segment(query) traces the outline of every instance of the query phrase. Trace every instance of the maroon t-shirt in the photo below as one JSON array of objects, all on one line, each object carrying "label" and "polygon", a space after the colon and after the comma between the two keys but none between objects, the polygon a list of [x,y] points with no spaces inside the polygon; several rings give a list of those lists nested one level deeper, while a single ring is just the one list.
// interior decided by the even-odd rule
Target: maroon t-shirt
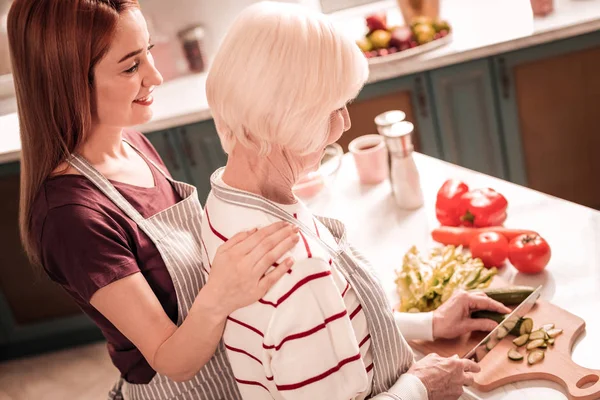
[{"label": "maroon t-shirt", "polygon": [[[90,298],[99,289],[117,280],[137,272],[141,272],[156,295],[170,319],[176,324],[177,318],[177,301],[174,287],[166,266],[157,249],[146,234],[90,181],[81,175],[64,175],[46,179],[34,203],[32,211],[32,228],[38,239],[42,264],[51,279],[61,285],[75,300],[81,308],[101,329],[108,343],[108,350],[114,364],[129,383],[148,383],[155,373],[138,349],[89,303]],[[169,182],[154,166],[150,165],[156,183],[152,189],[116,182],[112,182],[117,189],[143,217],[147,218],[171,206],[182,199]],[[141,133],[127,132],[123,136],[166,172],[166,167],[149,141]]]}]

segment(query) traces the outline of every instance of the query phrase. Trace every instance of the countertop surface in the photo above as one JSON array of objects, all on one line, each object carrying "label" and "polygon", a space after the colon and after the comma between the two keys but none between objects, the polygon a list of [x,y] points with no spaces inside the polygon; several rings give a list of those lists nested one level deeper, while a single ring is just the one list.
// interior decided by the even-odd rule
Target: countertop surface
[{"label": "countertop surface", "polygon": [[[422,251],[438,245],[430,237],[431,230],[439,225],[435,217],[434,205],[437,191],[444,181],[450,177],[464,180],[472,187],[492,187],[504,195],[509,201],[507,227],[537,230],[548,242],[552,249],[552,258],[545,271],[537,275],[523,275],[509,265],[503,267],[498,274],[512,284],[534,286],[543,285],[542,298],[551,302],[584,319],[588,328],[574,347],[572,359],[578,364],[586,368],[600,369],[600,349],[594,339],[600,337],[600,316],[597,309],[600,299],[600,212],[423,155],[414,154],[420,173],[425,202],[423,207],[415,211],[402,211],[396,207],[387,181],[375,186],[367,187],[359,184],[354,163],[350,154],[346,154],[338,174],[325,190],[307,202],[315,214],[338,218],[347,225],[349,241],[363,252],[373,265],[379,275],[392,302],[398,302],[395,284],[395,270],[400,268],[403,255],[414,244]],[[553,400],[566,399],[558,384],[538,380],[510,384],[486,393],[470,390],[476,398],[500,400]],[[559,215],[569,217],[560,224],[557,219]]]},{"label": "countertop surface", "polygon": [[[441,0],[441,16],[449,21],[453,28],[452,41],[444,46],[429,52],[403,60],[391,61],[371,66],[370,83],[502,53],[594,31],[600,29],[600,0],[555,0],[555,12],[543,18],[533,18],[528,0]],[[143,133],[210,119],[211,115],[205,96],[205,73],[186,76],[166,83],[155,90],[154,117],[150,122],[138,127]],[[387,12],[390,25],[403,22],[394,0],[384,0],[330,14],[334,21],[345,31],[358,38],[365,32],[364,15],[378,11]],[[18,161],[20,152],[17,116],[15,112],[0,116],[0,162]]]}]

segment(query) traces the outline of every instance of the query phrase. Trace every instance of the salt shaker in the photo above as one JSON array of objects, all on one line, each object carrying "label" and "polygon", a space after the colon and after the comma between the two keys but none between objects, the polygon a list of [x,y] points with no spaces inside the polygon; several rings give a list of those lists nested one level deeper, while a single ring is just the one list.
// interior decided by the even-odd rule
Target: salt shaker
[{"label": "salt shaker", "polygon": [[420,182],[420,176],[413,157],[413,153],[414,149],[411,135],[414,130],[414,126],[411,122],[405,121],[398,121],[384,127],[378,126],[379,133],[385,137],[386,144],[390,155],[390,180],[393,194],[399,208],[410,210],[419,208],[424,204],[424,200]]},{"label": "salt shaker", "polygon": [[[377,127],[378,133],[385,136],[385,132],[387,132],[393,125],[398,123],[404,121],[406,115],[403,111],[397,110],[392,110],[380,114],[376,116],[374,121]],[[391,174],[391,169],[392,157],[388,147],[388,169]]]}]

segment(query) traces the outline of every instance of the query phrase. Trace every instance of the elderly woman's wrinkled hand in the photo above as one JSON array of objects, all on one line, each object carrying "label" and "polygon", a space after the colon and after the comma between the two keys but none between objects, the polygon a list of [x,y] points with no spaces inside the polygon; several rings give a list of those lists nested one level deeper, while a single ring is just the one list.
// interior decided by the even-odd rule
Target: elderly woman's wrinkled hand
[{"label": "elderly woman's wrinkled hand", "polygon": [[433,313],[433,334],[434,338],[454,338],[471,331],[490,331],[497,326],[497,322],[487,319],[475,319],[471,318],[471,313],[478,310],[486,310],[495,311],[501,313],[509,313],[511,310],[502,304],[490,298],[482,292],[469,293],[464,291],[457,291]]},{"label": "elderly woman's wrinkled hand", "polygon": [[407,372],[419,378],[428,391],[428,400],[457,400],[463,393],[463,386],[470,386],[474,379],[471,373],[476,373],[480,371],[479,365],[473,361],[468,359],[461,359],[457,356],[447,358],[441,357],[433,352],[412,365]]}]

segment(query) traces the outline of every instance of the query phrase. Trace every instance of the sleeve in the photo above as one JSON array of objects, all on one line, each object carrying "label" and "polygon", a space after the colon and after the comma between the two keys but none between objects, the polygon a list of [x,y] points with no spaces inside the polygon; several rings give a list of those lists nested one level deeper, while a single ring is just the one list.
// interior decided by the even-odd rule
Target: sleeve
[{"label": "sleeve", "polygon": [[420,340],[433,341],[433,312],[414,313],[410,313],[394,311],[394,316],[396,323],[402,334],[406,340]]},{"label": "sleeve", "polygon": [[97,290],[119,279],[140,271],[136,259],[130,248],[125,232],[113,219],[93,209],[80,205],[69,205],[53,209],[48,213],[44,225],[41,238],[41,254],[43,266],[51,277],[74,292],[87,302]]},{"label": "sleeve", "polygon": [[372,398],[372,400],[428,400],[428,393],[426,388],[419,378],[410,374],[403,374],[389,390]]},{"label": "sleeve", "polygon": [[264,358],[271,361],[266,367],[267,374],[271,373],[273,382],[280,398],[288,400],[305,399],[349,399],[368,389],[368,378],[348,312],[332,277],[329,265],[323,260],[313,258],[301,260],[294,265],[294,272],[302,270],[302,278],[292,287],[293,292],[283,301],[279,303],[273,314],[264,339]]}]

